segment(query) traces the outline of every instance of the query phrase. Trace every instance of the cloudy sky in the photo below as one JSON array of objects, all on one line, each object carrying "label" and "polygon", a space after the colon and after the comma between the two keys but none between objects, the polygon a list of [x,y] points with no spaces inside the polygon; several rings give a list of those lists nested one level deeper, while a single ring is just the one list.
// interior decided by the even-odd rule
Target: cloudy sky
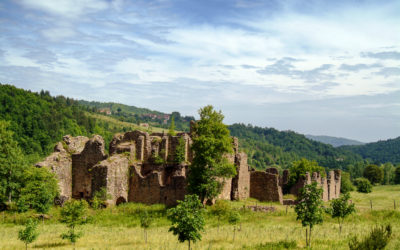
[{"label": "cloudy sky", "polygon": [[348,0],[325,1],[243,0],[156,0],[108,0],[7,0],[0,3],[0,82],[35,91],[48,90],[53,94],[88,100],[111,101],[168,112],[178,111],[185,115],[195,115],[200,107],[211,104],[224,113],[226,123],[240,122],[309,134],[339,136],[368,142],[400,136],[400,0],[378,1]]}]

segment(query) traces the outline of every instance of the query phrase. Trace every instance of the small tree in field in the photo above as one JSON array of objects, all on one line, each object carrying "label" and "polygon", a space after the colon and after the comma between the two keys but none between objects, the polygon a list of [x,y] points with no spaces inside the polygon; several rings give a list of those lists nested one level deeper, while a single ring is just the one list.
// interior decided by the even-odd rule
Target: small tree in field
[{"label": "small tree in field", "polygon": [[350,203],[349,202],[350,197],[349,192],[345,194],[341,195],[341,197],[337,199],[332,200],[331,204],[330,213],[332,217],[332,218],[336,218],[338,219],[339,227],[339,234],[341,234],[343,222],[346,217],[355,212],[355,205]]},{"label": "small tree in field", "polygon": [[301,220],[303,227],[306,227],[306,242],[307,246],[311,246],[311,242],[312,228],[318,224],[322,224],[323,220],[323,212],[324,210],[322,206],[323,202],[321,197],[322,195],[322,189],[318,187],[316,182],[311,183],[313,184],[306,185],[300,190],[300,194],[298,199],[299,201],[297,205],[295,206],[295,210],[297,214],[297,220]]},{"label": "small tree in field", "polygon": [[204,229],[205,222],[203,212],[203,206],[199,200],[197,195],[186,195],[184,201],[178,201],[178,205],[174,208],[169,209],[169,213],[168,218],[172,224],[168,231],[172,231],[174,235],[178,235],[178,240],[181,242],[188,241],[188,249],[190,250],[191,242],[196,242],[197,240],[201,240],[201,233]]},{"label": "small tree in field", "polygon": [[25,225],[25,228],[19,231],[18,235],[18,239],[24,242],[27,250],[28,246],[28,245],[36,240],[39,234],[37,231],[37,226],[38,224],[36,220],[30,219],[29,219]]},{"label": "small tree in field", "polygon": [[150,226],[152,222],[152,218],[146,210],[145,210],[141,213],[140,220],[140,227],[144,229],[144,233],[145,243],[147,243],[147,230]]},{"label": "small tree in field", "polygon": [[210,209],[211,214],[217,216],[217,230],[219,233],[220,222],[221,218],[229,214],[229,213],[231,209],[230,205],[227,201],[223,200],[217,200],[216,202]]},{"label": "small tree in field", "polygon": [[228,220],[228,221],[232,226],[233,224],[234,230],[233,237],[233,241],[235,240],[236,226],[239,223],[240,219],[240,215],[238,211],[233,210],[229,215]]},{"label": "small tree in field", "polygon": [[71,200],[66,202],[64,206],[61,211],[61,215],[60,222],[65,223],[69,229],[68,232],[61,235],[62,239],[67,239],[75,245],[75,242],[82,236],[82,232],[76,232],[75,230],[78,225],[82,225],[87,223],[87,215],[88,205],[85,200],[76,201],[78,200]]}]

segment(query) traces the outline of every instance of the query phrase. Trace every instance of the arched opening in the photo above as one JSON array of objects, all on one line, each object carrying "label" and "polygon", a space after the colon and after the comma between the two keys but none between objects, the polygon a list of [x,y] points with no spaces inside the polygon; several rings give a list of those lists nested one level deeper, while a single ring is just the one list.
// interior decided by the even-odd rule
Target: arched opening
[{"label": "arched opening", "polygon": [[123,197],[119,197],[116,202],[116,204],[117,206],[123,203],[126,203],[126,199]]}]

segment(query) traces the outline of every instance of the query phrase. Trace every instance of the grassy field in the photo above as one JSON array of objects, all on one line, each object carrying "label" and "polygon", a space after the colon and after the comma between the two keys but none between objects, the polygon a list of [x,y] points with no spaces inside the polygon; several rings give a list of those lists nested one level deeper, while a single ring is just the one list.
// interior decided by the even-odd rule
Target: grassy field
[{"label": "grassy field", "polygon": [[[127,204],[117,207],[90,211],[90,222],[80,228],[85,234],[76,244],[76,249],[187,249],[187,244],[178,242],[176,237],[168,231],[169,223],[166,217],[166,208],[161,205],[146,206],[139,204]],[[217,226],[217,219],[207,212],[207,225],[201,241],[194,244],[192,249],[283,249],[280,241],[295,241],[297,247],[291,249],[300,249],[305,248],[305,231],[300,222],[296,220],[296,215],[293,208],[289,208],[286,214],[286,207],[278,204],[257,202],[258,205],[270,205],[276,207],[277,211],[269,213],[247,211],[241,211],[241,230],[236,233],[236,237],[233,242],[233,227],[223,220],[220,227]],[[389,223],[393,226],[393,238],[386,249],[400,249],[400,186],[376,186],[371,194],[352,193],[352,200],[356,205],[357,213],[347,218],[343,227],[343,233],[339,235],[337,221],[325,216],[323,224],[315,227],[313,234],[312,249],[347,249],[349,239],[355,235],[362,237],[369,233],[372,227]],[[58,223],[59,213],[59,208],[53,208],[50,213],[52,219],[39,223],[40,237],[30,247],[34,249],[72,249],[72,245],[66,241],[60,238],[60,234],[66,231],[66,227]],[[33,212],[22,214],[0,214],[0,249],[24,249],[24,244],[17,239],[18,232],[22,227],[23,223]],[[148,232],[148,244],[144,242],[143,231],[139,226],[139,211],[146,209],[156,218]],[[248,205],[255,205],[257,201],[250,200],[242,202],[231,202],[231,208],[238,209]],[[396,211],[394,207],[394,199],[396,203]]]}]

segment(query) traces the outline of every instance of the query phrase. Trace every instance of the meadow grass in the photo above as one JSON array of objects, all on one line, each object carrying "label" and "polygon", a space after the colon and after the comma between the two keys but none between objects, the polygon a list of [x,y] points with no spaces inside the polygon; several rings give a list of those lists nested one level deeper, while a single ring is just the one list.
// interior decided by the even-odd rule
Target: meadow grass
[{"label": "meadow grass", "polygon": [[[222,220],[219,228],[216,217],[206,212],[206,227],[201,241],[193,244],[193,249],[300,249],[305,248],[305,230],[297,219],[293,208],[289,206],[286,214],[286,206],[273,203],[263,203],[250,199],[245,201],[235,202],[230,202],[232,208],[241,211],[241,224],[233,242],[233,226],[228,224],[226,219]],[[169,222],[166,218],[167,208],[162,205],[156,205],[148,206],[140,204],[129,203],[116,207],[112,207],[101,210],[90,210],[89,223],[79,229],[84,232],[83,236],[76,244],[76,249],[187,249],[187,244],[178,242],[177,237],[168,232]],[[312,249],[348,249],[348,242],[350,238],[356,235],[360,238],[368,234],[374,225],[384,225],[390,222],[393,227],[393,237],[387,249],[400,249],[400,209],[398,205],[394,211],[393,200],[397,200],[400,206],[400,185],[398,186],[380,186],[374,187],[373,193],[367,194],[352,192],[352,200],[356,205],[357,213],[350,216],[345,221],[341,236],[339,233],[337,221],[326,215],[323,224],[315,227],[313,231]],[[39,226],[40,236],[30,247],[34,249],[72,249],[72,244],[60,238],[61,233],[66,231],[65,225],[58,223],[60,209],[55,207],[49,213],[51,218],[40,223]],[[33,211],[21,214],[5,213],[0,215],[0,249],[24,249],[24,244],[17,239],[18,233],[26,219],[34,215]],[[143,229],[139,227],[140,212],[145,209],[155,218],[148,232],[148,243],[144,241]],[[255,205],[274,206],[277,210],[271,213],[255,212],[243,210],[243,206]],[[369,208],[372,200],[373,210]]]}]

